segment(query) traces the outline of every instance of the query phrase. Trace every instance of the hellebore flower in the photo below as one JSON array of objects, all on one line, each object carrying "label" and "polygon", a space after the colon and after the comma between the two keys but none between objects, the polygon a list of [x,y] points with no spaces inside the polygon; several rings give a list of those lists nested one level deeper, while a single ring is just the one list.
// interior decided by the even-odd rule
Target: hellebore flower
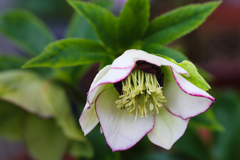
[{"label": "hellebore flower", "polygon": [[112,65],[108,65],[99,72],[92,83],[87,98],[87,102],[83,112],[79,120],[80,124],[85,135],[86,135],[100,122],[101,129],[109,146],[111,147],[112,151],[116,151],[125,150],[133,146],[147,134],[150,141],[153,143],[166,149],[170,149],[173,144],[184,134],[190,118],[204,112],[211,106],[214,101],[213,97],[203,90],[197,87],[182,76],[183,74],[190,76],[188,72],[176,64],[165,59],[145,52],[140,50],[129,50],[113,61]]}]

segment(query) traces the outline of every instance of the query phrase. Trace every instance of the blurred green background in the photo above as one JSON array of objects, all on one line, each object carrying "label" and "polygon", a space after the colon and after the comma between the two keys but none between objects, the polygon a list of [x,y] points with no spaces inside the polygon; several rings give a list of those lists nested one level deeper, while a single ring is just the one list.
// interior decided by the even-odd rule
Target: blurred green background
[{"label": "blurred green background", "polygon": [[[209,93],[217,99],[209,111],[196,117],[192,118],[187,130],[181,139],[168,151],[154,145],[145,137],[136,145],[132,148],[126,151],[112,153],[98,127],[97,127],[86,137],[91,143],[94,150],[94,156],[89,159],[110,160],[117,159],[154,160],[238,160],[240,156],[239,148],[240,148],[240,84],[240,41],[240,0],[224,0],[222,4],[217,9],[207,20],[203,25],[193,32],[169,45],[171,47],[187,55],[192,62],[199,66],[199,70],[204,77],[210,84],[212,88]],[[0,0],[0,14],[7,10],[17,8],[28,10],[33,13],[43,21],[50,29],[58,39],[62,39],[65,35],[73,13],[73,9],[63,0]],[[87,69],[85,76],[78,76],[74,77],[70,74],[76,85],[69,87],[69,77],[65,77],[61,76],[62,81],[56,82],[66,90],[67,94],[70,99],[72,112],[75,117],[76,122],[82,110],[83,105],[85,102],[85,94],[88,90],[91,83],[98,70],[99,65],[95,64]],[[0,160],[25,160],[32,159],[26,148],[28,144],[7,139],[0,131]],[[207,0],[151,0],[151,19],[166,12],[181,6],[193,3],[200,3],[207,2]],[[0,33],[0,54],[6,53],[12,55],[21,56],[28,58],[27,54],[7,39]],[[98,2],[118,15],[125,1],[123,0],[107,1],[103,0]],[[73,155],[79,150],[71,150],[71,153],[68,152],[64,153],[63,159],[68,160],[75,159]],[[74,87],[77,86],[80,91],[76,97],[68,94],[75,93]],[[48,71],[42,70],[42,76],[48,77]],[[82,30],[79,34],[86,33],[88,28]],[[2,60],[0,66],[5,66]],[[8,114],[14,116],[14,111]],[[87,156],[78,159],[88,159]],[[77,106],[74,100],[78,99]],[[16,63],[15,69],[19,67]],[[33,121],[35,117],[30,117]],[[2,124],[0,130],[4,127]],[[4,116],[0,114],[0,118]],[[60,74],[64,72],[57,72]]]}]

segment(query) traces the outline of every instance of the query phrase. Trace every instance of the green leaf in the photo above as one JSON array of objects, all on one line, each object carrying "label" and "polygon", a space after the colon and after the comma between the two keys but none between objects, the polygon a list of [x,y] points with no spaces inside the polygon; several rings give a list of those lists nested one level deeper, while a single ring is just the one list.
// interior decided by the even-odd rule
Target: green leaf
[{"label": "green leaf", "polygon": [[97,5],[79,1],[74,1],[68,0],[68,2],[76,11],[82,15],[90,22],[97,33],[101,41],[109,48],[116,49],[117,47],[117,29],[118,19],[112,14],[107,10],[98,6]]},{"label": "green leaf", "polygon": [[150,53],[154,54],[161,55],[169,57],[173,59],[178,63],[180,63],[185,60],[189,60],[188,59],[185,55],[180,52],[177,51],[161,45],[157,44],[151,44],[149,45],[144,45],[142,49],[147,52]]},{"label": "green leaf", "polygon": [[198,69],[199,74],[207,81],[209,81],[209,82],[213,80],[214,76],[213,78],[213,75],[204,69],[197,65],[196,66]]},{"label": "green leaf", "polygon": [[85,74],[89,69],[92,66],[90,65],[81,65],[79,66],[67,67],[55,69],[54,68],[53,73],[54,75],[52,76],[70,85],[73,85],[75,88],[75,85],[78,85],[79,81]]},{"label": "green leaf", "polygon": [[17,70],[10,70],[12,71],[8,71],[2,72],[0,74],[0,98],[15,104],[25,110],[31,113],[37,114],[40,116],[45,117],[49,117],[53,115],[52,109],[51,108],[48,102],[48,97],[46,96],[45,83],[42,78],[35,74],[29,71]]},{"label": "green leaf", "polygon": [[149,16],[150,16],[149,12],[150,8],[149,4],[149,0],[128,0],[125,5],[120,15],[119,20],[118,29],[118,33],[119,43],[122,48],[125,49],[129,47],[135,42],[139,40],[144,34],[147,29],[149,22]]},{"label": "green leaf", "polygon": [[185,61],[187,60],[183,61],[182,63],[178,64],[178,65],[186,70],[190,75],[190,77],[185,76],[187,75],[182,75],[183,77],[195,85],[199,88],[204,89],[202,90],[206,91],[210,89],[212,88],[209,85],[204,79],[198,72],[197,69],[194,64],[189,61]]},{"label": "green leaf", "polygon": [[0,55],[0,71],[3,71],[13,69],[20,69],[23,64],[27,61],[27,58],[26,58],[19,56],[15,55],[11,55],[3,54],[4,55]]},{"label": "green leaf", "polygon": [[210,109],[205,112],[195,117],[191,118],[191,120],[189,126],[191,126],[195,128],[203,128],[213,131],[222,131],[220,132],[224,131],[224,127],[219,123],[214,114],[212,110],[213,109]]},{"label": "green leaf", "polygon": [[182,76],[189,81],[195,85],[199,88],[204,90],[205,91],[209,90],[211,87],[209,85],[200,74],[199,74],[197,69],[194,64],[189,61],[185,60],[181,63],[178,63],[174,60],[173,59],[166,56],[165,56],[158,54],[154,54],[160,57],[162,57],[168,60],[169,61],[174,63],[186,70],[190,75],[190,77],[186,76],[188,75],[183,74]]},{"label": "green leaf", "polygon": [[114,5],[114,1],[112,0],[94,0],[90,1],[90,2],[102,7],[108,10],[109,10],[113,9]]},{"label": "green leaf", "polygon": [[[65,37],[74,38],[80,38],[93,40],[99,42],[101,42],[100,41],[93,27],[92,26],[85,17],[79,14],[75,13],[71,19],[70,23],[66,32]],[[104,8],[109,9],[113,6],[113,1],[111,0],[96,0],[98,1],[93,1],[93,3],[98,5]]]},{"label": "green leaf", "polygon": [[27,113],[22,110],[16,106],[12,104],[2,100],[0,100],[0,122],[1,126],[0,129],[0,133],[1,137],[11,140],[21,140],[22,138],[23,126],[24,120],[27,114]]},{"label": "green leaf", "polygon": [[81,15],[77,14],[74,14],[70,22],[68,29],[67,29],[65,37],[74,38],[80,38],[94,40],[94,41],[101,42],[100,41],[94,29],[90,23],[86,20],[86,18]]},{"label": "green leaf", "polygon": [[43,51],[45,46],[46,46],[51,42],[55,40],[54,36],[52,34],[48,29],[43,23],[43,22],[31,13],[27,11],[21,10],[13,10],[5,13],[0,16],[0,31],[3,34],[15,43],[22,49],[28,53],[32,55],[37,55]]},{"label": "green leaf", "polygon": [[202,4],[194,4],[183,7],[181,7],[177,9],[167,13],[155,19],[151,22],[147,31],[145,35],[145,43],[152,43],[167,44],[189,33],[195,29],[202,24],[205,20],[216,8],[221,2],[220,1],[210,2]]},{"label": "green leaf", "polygon": [[59,125],[63,130],[66,136],[74,140],[81,141],[86,141],[81,130],[77,125],[72,114],[67,98],[63,89],[54,84],[50,81],[43,79],[37,75],[29,71],[17,70],[11,70],[13,71],[4,72],[0,73],[0,98],[15,104],[28,112],[33,113],[45,118],[48,117],[54,117]]},{"label": "green leaf", "polygon": [[99,62],[107,56],[105,49],[98,43],[94,41],[82,39],[66,39],[55,42],[54,42],[47,46],[45,51],[38,56],[27,62],[23,67],[23,68],[36,67],[48,67],[57,68],[62,67],[79,65],[88,64]]},{"label": "green leaf", "polygon": [[66,151],[67,147],[69,141],[68,140],[65,136],[62,131],[56,124],[52,119],[47,120],[41,119],[35,116],[31,115],[29,115],[26,120],[25,133],[24,137],[26,146],[29,153],[34,159],[39,160],[58,160],[62,159]]},{"label": "green leaf", "polygon": [[72,113],[64,90],[56,85],[53,85],[49,80],[47,83],[46,81],[45,90],[46,90],[45,94],[48,99],[49,104],[51,104],[51,108],[55,119],[58,124],[63,130],[63,131],[67,137],[73,140],[79,141],[86,142],[86,140],[84,136],[83,137],[83,133],[76,123]]},{"label": "green leaf", "polygon": [[73,141],[70,147],[69,153],[71,156],[81,158],[79,157],[84,157],[88,159],[92,159],[94,154],[93,151],[92,146],[89,144],[79,142],[75,141]]},{"label": "green leaf", "polygon": [[108,57],[106,58],[104,58],[106,59],[102,61],[99,68],[99,71],[103,68],[108,65],[111,65],[113,61],[114,60]]}]

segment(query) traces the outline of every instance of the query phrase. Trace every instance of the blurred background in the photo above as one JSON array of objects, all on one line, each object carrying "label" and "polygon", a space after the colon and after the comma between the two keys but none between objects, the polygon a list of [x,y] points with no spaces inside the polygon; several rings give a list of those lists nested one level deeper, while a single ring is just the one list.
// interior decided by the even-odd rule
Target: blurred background
[{"label": "blurred background", "polygon": [[[240,149],[240,82],[240,0],[223,0],[223,3],[213,13],[202,26],[193,32],[169,45],[171,47],[182,52],[189,57],[190,60],[198,66],[203,75],[207,80],[212,88],[210,92],[216,99],[216,103],[211,107],[217,122],[221,125],[220,129],[215,129],[206,122],[206,126],[196,125],[192,122],[184,135],[174,146],[171,150],[167,151],[150,143],[146,137],[141,142],[131,149],[120,153],[124,159],[149,159],[176,160],[178,159],[205,160],[209,159],[214,160],[238,160],[240,156],[239,147]],[[63,0],[0,0],[0,14],[6,10],[17,8],[25,9],[33,13],[45,23],[59,40],[63,38],[68,25],[73,13],[73,9]],[[26,160],[31,159],[28,155],[23,143],[6,140],[0,137],[0,160]],[[192,3],[202,3],[210,0],[151,0],[151,19],[175,8]],[[0,54],[3,53],[25,55],[25,53],[18,48],[7,39],[0,33]],[[88,71],[87,76],[83,77],[80,82],[81,91],[83,95],[87,92],[91,82],[98,70],[98,63]],[[118,15],[126,0],[114,0],[110,7],[114,14]],[[94,133],[91,133],[86,137],[93,141],[97,140]],[[140,153],[142,145],[150,149]],[[73,157],[66,155],[64,159],[74,159]],[[99,139],[99,143],[106,143]],[[193,121],[197,123],[198,117]],[[98,156],[100,151],[95,151]],[[98,135],[99,130],[96,131]],[[107,153],[111,154],[109,150]]]}]

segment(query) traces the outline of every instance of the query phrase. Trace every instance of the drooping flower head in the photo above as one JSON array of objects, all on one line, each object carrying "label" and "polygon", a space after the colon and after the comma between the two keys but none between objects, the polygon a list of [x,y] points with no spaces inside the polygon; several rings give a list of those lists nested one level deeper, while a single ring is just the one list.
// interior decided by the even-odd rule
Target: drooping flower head
[{"label": "drooping flower head", "polygon": [[128,77],[121,81],[120,82],[114,83],[114,86],[119,93],[120,94],[119,98],[120,99],[116,101],[117,107],[117,108],[126,109],[126,110],[130,115],[133,114],[135,115],[135,122],[138,116],[143,117],[147,117],[147,115],[149,111],[153,114],[158,114],[159,113],[159,109],[163,106],[162,102],[166,102],[166,100],[162,93],[162,88],[164,79],[164,75],[161,71],[160,67],[157,66],[143,61],[137,61],[136,69],[135,67],[128,76]]},{"label": "drooping flower head", "polygon": [[155,144],[169,150],[173,144],[184,134],[190,118],[206,111],[214,102],[214,98],[204,91],[183,77],[185,76],[191,76],[187,71],[178,65],[163,58],[145,52],[140,50],[129,50],[113,61],[112,65],[108,65],[99,72],[92,83],[87,98],[87,102],[83,112],[79,120],[80,124],[85,135],[86,135],[100,122],[101,129],[109,146],[111,147],[112,151],[116,151],[125,150],[132,147],[142,138],[147,134],[149,139]]}]

